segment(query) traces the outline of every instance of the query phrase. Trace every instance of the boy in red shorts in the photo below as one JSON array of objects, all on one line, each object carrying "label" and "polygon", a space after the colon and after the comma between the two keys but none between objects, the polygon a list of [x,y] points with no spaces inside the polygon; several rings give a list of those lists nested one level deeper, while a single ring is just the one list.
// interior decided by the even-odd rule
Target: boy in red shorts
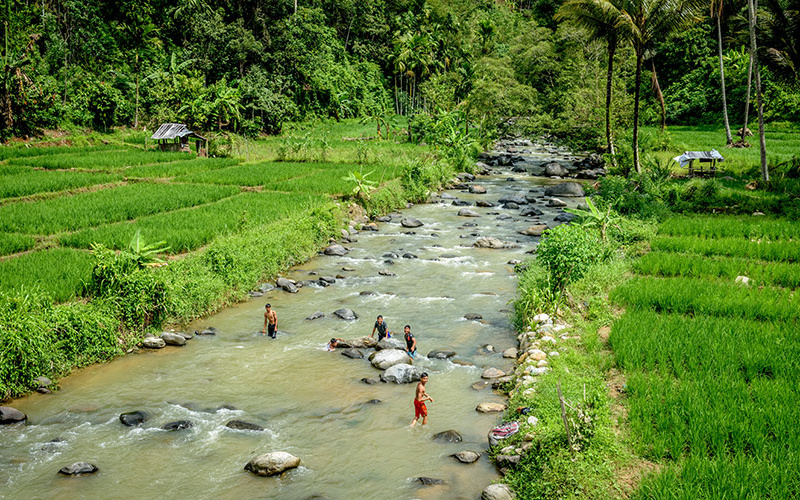
[{"label": "boy in red shorts", "polygon": [[420,416],[423,418],[422,425],[426,425],[428,418],[427,408],[424,402],[429,401],[434,402],[433,398],[428,395],[425,390],[425,385],[428,380],[428,373],[422,373],[420,380],[416,388],[416,393],[414,401],[415,417],[411,423],[412,428],[416,424]]}]

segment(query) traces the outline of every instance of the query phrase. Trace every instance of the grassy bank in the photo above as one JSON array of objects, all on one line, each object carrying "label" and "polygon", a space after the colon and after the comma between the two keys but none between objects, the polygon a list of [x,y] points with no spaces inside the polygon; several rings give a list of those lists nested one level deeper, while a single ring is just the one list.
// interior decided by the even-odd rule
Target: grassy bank
[{"label": "grassy bank", "polygon": [[[0,174],[8,196],[0,206],[2,217],[0,276],[0,398],[16,397],[36,387],[36,376],[61,377],[77,366],[110,359],[131,349],[145,332],[168,322],[184,323],[246,298],[256,284],[310,258],[352,221],[351,204],[373,216],[425,198],[428,189],[436,189],[452,178],[453,170],[447,163],[428,158],[427,147],[388,141],[351,141],[348,134],[368,135],[364,126],[349,123],[305,132],[305,136],[325,139],[324,157],[298,156],[304,149],[281,151],[282,144],[295,140],[293,135],[250,143],[245,157],[225,159],[190,159],[178,153],[167,154],[133,148],[122,135],[109,146],[83,147],[76,152],[68,148],[21,148],[3,150]],[[165,267],[150,267],[146,251],[128,248],[135,233],[146,243],[165,241],[159,252],[168,257]],[[354,192],[355,183],[345,179],[352,171],[368,175],[362,188]],[[74,353],[74,345],[97,345]]]}]

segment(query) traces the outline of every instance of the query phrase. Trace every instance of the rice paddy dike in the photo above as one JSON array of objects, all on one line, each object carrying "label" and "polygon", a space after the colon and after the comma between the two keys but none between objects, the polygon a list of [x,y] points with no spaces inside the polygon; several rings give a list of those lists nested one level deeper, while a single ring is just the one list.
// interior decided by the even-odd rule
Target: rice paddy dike
[{"label": "rice paddy dike", "polygon": [[[463,186],[386,216],[358,232],[338,235],[347,252],[334,251],[281,268],[281,275],[303,285],[295,294],[265,283],[246,300],[185,326],[189,333],[215,326],[217,335],[197,335],[183,346],[149,350],[74,372],[53,394],[31,394],[13,404],[28,415],[27,425],[4,426],[0,445],[12,460],[0,466],[4,494],[17,498],[126,497],[134,487],[140,496],[328,498],[473,498],[498,476],[486,453],[487,431],[495,426],[505,397],[493,391],[498,373],[512,362],[501,353],[514,345],[508,305],[516,287],[515,266],[538,242],[530,227],[553,226],[568,219],[561,206],[577,206],[581,197],[565,198],[561,204],[548,204],[547,183],[562,183],[503,168],[499,172],[476,180],[486,191]],[[413,367],[431,373],[431,425],[411,429],[413,385],[374,382],[383,374],[368,361],[324,351],[329,337],[354,339],[368,334],[378,313],[385,315],[394,333],[410,322],[420,345]],[[231,236],[224,247],[211,242],[212,254],[244,245],[268,246],[272,240],[306,248],[315,256],[323,245],[288,238],[278,228],[259,226]],[[254,455],[280,448],[302,459],[300,467],[278,478],[255,477],[242,469]],[[187,295],[206,289],[208,282],[192,280],[192,258],[209,260],[209,254],[199,257],[189,254],[160,269],[183,275]],[[55,475],[59,467],[77,460],[91,461],[100,468],[97,474],[75,480]],[[279,315],[277,340],[261,335],[265,302],[270,302]],[[135,410],[150,416],[141,426],[125,427],[119,414]],[[476,449],[481,456],[471,464],[460,463],[451,454]],[[227,425],[234,419],[257,425],[247,429]],[[355,312],[347,321],[333,312],[348,308]],[[433,436],[450,429],[460,434],[446,433],[447,441]],[[544,151],[536,161],[545,162],[554,155]]]}]

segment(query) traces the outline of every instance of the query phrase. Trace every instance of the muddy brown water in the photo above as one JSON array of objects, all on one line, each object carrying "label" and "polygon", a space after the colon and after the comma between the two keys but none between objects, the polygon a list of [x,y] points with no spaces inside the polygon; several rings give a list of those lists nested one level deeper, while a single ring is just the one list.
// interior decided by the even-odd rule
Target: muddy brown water
[{"label": "muddy brown water", "polygon": [[[419,218],[425,225],[414,229],[402,228],[397,214],[377,232],[360,232],[345,257],[319,256],[285,274],[296,281],[345,274],[328,288],[304,287],[295,295],[275,290],[197,322],[190,329],[215,326],[219,335],[196,337],[183,347],[144,352],[81,370],[60,382],[61,390],[51,395],[33,394],[12,404],[29,415],[28,425],[0,428],[0,498],[269,498],[304,499],[317,494],[332,499],[400,499],[479,498],[481,489],[499,477],[484,453],[479,462],[464,466],[449,455],[460,450],[486,451],[486,434],[501,417],[474,411],[482,401],[505,401],[489,388],[479,391],[470,388],[485,367],[511,368],[500,352],[517,344],[510,324],[516,277],[509,259],[523,259],[538,239],[516,234],[537,220],[519,216],[519,210],[472,207],[481,217],[459,217],[451,198],[437,203],[417,205],[402,212],[402,216]],[[383,314],[393,332],[410,323],[420,350],[415,363],[429,373],[428,393],[433,396],[428,427],[410,428],[414,385],[364,384],[359,379],[381,375],[365,360],[353,360],[323,348],[330,337],[351,338],[369,334],[377,314]],[[541,200],[544,180],[507,172],[477,179],[489,192],[481,196],[453,190],[444,193],[468,201],[483,199],[494,202],[508,194],[534,194]],[[280,449],[301,457],[302,466],[279,477],[256,477],[242,470],[249,458]],[[276,341],[260,335],[265,302],[271,302],[278,314],[280,333]],[[84,460],[99,466],[98,474],[79,478],[61,477],[56,473],[62,466]],[[520,248],[501,250],[473,249],[474,234],[519,242]],[[145,410],[151,417],[142,427],[123,427],[117,418],[121,411]],[[432,349],[453,349],[465,365],[424,357]],[[224,424],[235,418],[265,426],[264,432],[229,430]],[[443,443],[430,439],[434,433],[457,429],[465,439],[460,443]],[[194,422],[192,429],[175,432],[160,430],[161,425],[181,418]],[[331,314],[338,308],[352,308],[360,317],[355,321],[342,321]],[[533,205],[547,212],[539,220],[551,223],[560,210],[548,208],[540,201]],[[421,486],[416,478],[423,476],[446,480],[445,486]],[[396,258],[389,265],[384,253],[414,253],[418,259]],[[326,317],[309,322],[304,318],[320,310]],[[482,314],[482,322],[463,319],[466,313]],[[497,353],[482,354],[479,347],[490,343]],[[390,270],[396,277],[379,276],[379,270]],[[512,216],[503,221],[490,211]]]}]

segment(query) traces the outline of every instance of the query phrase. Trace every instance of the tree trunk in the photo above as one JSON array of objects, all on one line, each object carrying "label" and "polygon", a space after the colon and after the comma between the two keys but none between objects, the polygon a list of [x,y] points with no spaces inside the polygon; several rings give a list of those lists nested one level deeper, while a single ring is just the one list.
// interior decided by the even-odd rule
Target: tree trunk
[{"label": "tree trunk", "polygon": [[641,78],[643,59],[643,52],[637,49],[636,61],[634,100],[633,129],[633,135],[632,144],[634,168],[637,173],[641,173],[638,142],[639,122],[640,89],[641,85]]},{"label": "tree trunk", "polygon": [[726,135],[726,144],[731,145],[733,141],[728,116],[726,91],[723,60],[722,43],[721,18],[721,13],[718,11],[716,18],[717,22],[718,44],[718,55],[720,71],[721,88],[722,96],[723,117]]},{"label": "tree trunk", "polygon": [[659,103],[661,110],[661,115],[660,126],[661,132],[664,132],[666,128],[666,110],[664,98],[658,80],[655,66],[654,62],[654,58],[651,58],[652,78],[652,84],[654,91],[656,97]]},{"label": "tree trunk", "polygon": [[616,47],[616,39],[608,41],[608,64],[606,88],[606,135],[608,151],[611,156],[611,161],[613,166],[616,167],[615,149],[614,147],[611,122],[612,106],[612,94],[613,72],[614,58]]},{"label": "tree trunk", "polygon": [[740,139],[744,142],[748,128],[751,93],[752,82],[753,64],[753,55],[751,50],[750,53],[748,70],[746,94],[744,114],[744,124],[742,128],[741,135]]},{"label": "tree trunk", "polygon": [[140,75],[139,60],[138,49],[135,57],[136,67],[136,73],[135,96],[135,109],[134,128],[138,128],[138,122],[139,100],[139,91]]},{"label": "tree trunk", "polygon": [[753,60],[753,64],[755,72],[756,95],[757,101],[757,110],[759,126],[759,139],[762,181],[769,182],[769,174],[767,162],[763,110],[763,99],[761,85],[760,70],[757,50],[756,29],[757,4],[755,4],[755,0],[748,0],[750,23],[750,48]]}]

